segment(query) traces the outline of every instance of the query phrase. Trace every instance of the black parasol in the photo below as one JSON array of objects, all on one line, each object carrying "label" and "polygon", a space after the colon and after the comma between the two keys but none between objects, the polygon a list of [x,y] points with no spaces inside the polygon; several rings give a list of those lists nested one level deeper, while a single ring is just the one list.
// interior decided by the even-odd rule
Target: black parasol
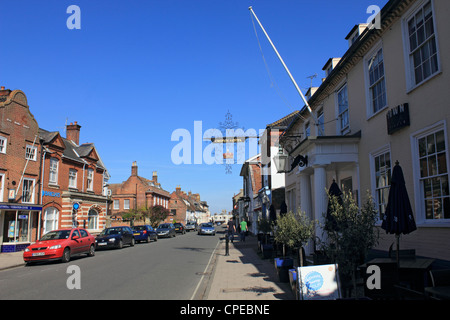
[{"label": "black parasol", "polygon": [[287,212],[287,206],[285,201],[283,201],[280,206],[280,216],[284,216]]},{"label": "black parasol", "polygon": [[400,166],[398,161],[396,161],[393,171],[387,204],[381,227],[387,233],[396,235],[397,249],[397,264],[399,261],[399,240],[400,234],[408,234],[417,229],[407,191],[404,177],[402,169]]},{"label": "black parasol", "polygon": [[330,187],[328,192],[329,198],[329,200],[327,210],[326,221],[325,226],[325,230],[337,230],[337,224],[335,218],[331,215],[332,207],[331,200],[333,197],[337,197],[337,201],[341,206],[343,202],[342,199],[342,192],[339,187],[335,180],[333,178],[333,182]]}]

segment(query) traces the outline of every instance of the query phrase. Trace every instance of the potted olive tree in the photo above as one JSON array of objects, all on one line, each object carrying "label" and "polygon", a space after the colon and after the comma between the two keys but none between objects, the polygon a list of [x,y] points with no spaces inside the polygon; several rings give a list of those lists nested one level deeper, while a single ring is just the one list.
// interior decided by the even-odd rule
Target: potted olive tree
[{"label": "potted olive tree", "polygon": [[368,191],[367,195],[367,199],[361,208],[359,208],[352,194],[344,192],[340,201],[337,197],[329,197],[330,205],[330,213],[333,218],[334,226],[325,229],[328,238],[324,246],[328,256],[339,265],[339,269],[340,277],[343,289],[351,289],[353,284],[353,289],[356,295],[356,281],[357,267],[364,262],[370,249],[378,243],[379,231],[375,226],[378,214],[373,200]]},{"label": "potted olive tree", "polygon": [[285,215],[279,218],[277,222],[277,228],[275,234],[275,240],[283,245],[283,258],[274,259],[280,277],[280,281],[285,280],[289,281],[289,275],[288,270],[293,267],[293,258],[286,258],[286,247],[297,248],[298,252],[298,265],[303,267],[303,246],[313,237],[314,231],[314,222],[308,218],[304,212],[300,212],[296,214],[290,211]]},{"label": "potted olive tree", "polygon": [[272,256],[273,249],[273,245],[269,243],[268,238],[269,235],[272,230],[272,225],[268,218],[261,218],[258,222],[258,250],[261,250],[264,258],[268,258]]}]

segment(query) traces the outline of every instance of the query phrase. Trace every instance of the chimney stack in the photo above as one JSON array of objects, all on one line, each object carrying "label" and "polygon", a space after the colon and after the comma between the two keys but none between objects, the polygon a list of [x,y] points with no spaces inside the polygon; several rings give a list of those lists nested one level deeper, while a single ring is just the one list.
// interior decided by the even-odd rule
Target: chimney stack
[{"label": "chimney stack", "polygon": [[152,179],[154,183],[155,183],[159,182],[157,181],[158,179],[157,175],[157,171],[153,171]]},{"label": "chimney stack", "polygon": [[137,176],[138,174],[138,170],[137,163],[135,160],[132,164],[131,173],[132,176]]},{"label": "chimney stack", "polygon": [[77,124],[76,120],[74,123],[70,123],[70,125],[67,125],[66,128],[66,137],[67,139],[72,141],[76,144],[79,145],[80,130],[81,126]]},{"label": "chimney stack", "polygon": [[182,187],[178,186],[176,188],[176,194],[180,194],[181,192],[181,188]]}]

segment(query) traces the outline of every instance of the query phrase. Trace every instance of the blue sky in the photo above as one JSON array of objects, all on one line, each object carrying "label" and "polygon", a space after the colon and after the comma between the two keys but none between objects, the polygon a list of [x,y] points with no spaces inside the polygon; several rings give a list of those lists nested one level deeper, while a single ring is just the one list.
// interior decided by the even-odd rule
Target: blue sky
[{"label": "blue sky", "polygon": [[[132,161],[138,161],[139,175],[150,178],[155,170],[163,188],[172,192],[178,184],[183,190],[198,193],[210,205],[211,213],[219,212],[223,209],[231,210],[231,197],[242,188],[241,164],[231,165],[232,174],[226,174],[225,164],[173,164],[171,151],[179,142],[170,139],[176,129],[187,129],[194,145],[194,121],[202,121],[202,129],[218,128],[228,110],[241,128],[258,130],[303,106],[302,101],[259,27],[256,28],[262,49],[261,53],[248,7],[251,5],[304,93],[310,85],[309,76],[318,74],[312,83],[317,87],[324,76],[322,68],[330,57],[342,57],[348,46],[345,37],[355,24],[366,22],[370,15],[366,11],[370,5],[384,6],[388,0],[207,0],[42,0],[0,0],[0,31],[3,39],[0,54],[0,85],[10,89],[22,89],[27,96],[31,111],[42,129],[63,132],[64,124],[76,121],[81,125],[80,143],[94,142],[111,175],[111,183],[123,182],[130,175]],[[69,30],[65,24],[70,15],[66,11],[71,4],[81,8],[81,29]],[[275,83],[270,79],[262,56],[263,53]]]}]

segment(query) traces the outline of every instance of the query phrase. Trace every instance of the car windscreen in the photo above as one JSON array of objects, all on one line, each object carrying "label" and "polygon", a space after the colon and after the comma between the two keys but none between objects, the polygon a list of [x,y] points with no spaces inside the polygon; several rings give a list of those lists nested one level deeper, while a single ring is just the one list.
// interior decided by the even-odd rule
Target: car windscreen
[{"label": "car windscreen", "polygon": [[120,234],[122,233],[122,229],[120,228],[107,228],[109,229],[105,229],[99,234],[102,235],[111,235]]},{"label": "car windscreen", "polygon": [[53,231],[49,232],[42,237],[41,240],[55,240],[68,239],[70,235],[70,230],[55,230],[57,231]]},{"label": "car windscreen", "polygon": [[201,227],[212,227],[214,226],[210,223],[205,223],[201,225],[203,226]]},{"label": "car windscreen", "polygon": [[165,228],[170,228],[170,224],[161,224],[161,226],[160,224],[158,228],[162,228],[160,229]]}]

